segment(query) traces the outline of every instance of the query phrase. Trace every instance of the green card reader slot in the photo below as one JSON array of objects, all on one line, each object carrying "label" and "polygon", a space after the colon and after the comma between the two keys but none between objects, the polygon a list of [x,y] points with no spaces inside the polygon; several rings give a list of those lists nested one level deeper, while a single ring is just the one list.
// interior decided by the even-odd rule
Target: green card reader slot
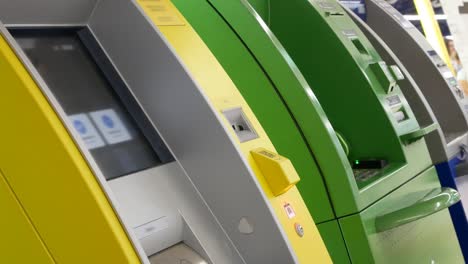
[{"label": "green card reader slot", "polygon": [[404,225],[429,216],[442,210],[446,209],[460,201],[460,194],[456,190],[449,188],[440,188],[432,191],[419,201],[412,205],[384,215],[376,218],[376,228],[377,232],[382,232]]},{"label": "green card reader slot", "polygon": [[396,86],[396,81],[389,69],[387,65],[384,61],[379,61],[379,62],[371,64],[369,66],[383,88],[386,92],[387,93],[391,93],[394,89]]},{"label": "green card reader slot", "polygon": [[368,52],[362,43],[359,39],[360,38],[351,38],[351,41],[358,51],[362,54],[368,55]]},{"label": "green card reader slot", "polygon": [[405,144],[410,144],[422,138],[438,129],[439,125],[436,123],[434,123],[425,127],[408,133],[400,136],[400,138],[403,142]]}]

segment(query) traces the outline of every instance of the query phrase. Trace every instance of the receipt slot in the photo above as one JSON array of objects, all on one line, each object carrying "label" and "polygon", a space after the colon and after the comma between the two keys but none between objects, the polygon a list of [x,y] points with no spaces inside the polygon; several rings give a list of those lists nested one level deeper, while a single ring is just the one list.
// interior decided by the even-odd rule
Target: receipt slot
[{"label": "receipt slot", "polygon": [[[20,233],[24,243],[9,243],[10,231],[1,240],[2,248],[10,254],[0,256],[1,262],[38,263],[167,263],[185,261],[204,263],[292,263],[329,262],[328,254],[295,184],[300,179],[293,168],[264,170],[265,165],[256,163],[250,151],[262,147],[275,154],[273,146],[246,103],[201,41],[191,42],[202,51],[205,64],[199,64],[200,69],[156,29],[136,2],[132,1],[23,1],[0,1],[0,62],[2,81],[6,85],[0,98],[0,119],[10,128],[2,130],[0,158],[2,196],[17,221],[5,228]],[[268,177],[262,173],[285,172],[293,181],[279,193],[270,188]],[[230,120],[223,113],[230,109],[239,109],[244,123],[239,123],[239,115]],[[28,246],[33,254],[20,254],[22,245]],[[255,135],[244,135],[247,124]],[[306,246],[313,245],[314,250],[305,251]]]}]

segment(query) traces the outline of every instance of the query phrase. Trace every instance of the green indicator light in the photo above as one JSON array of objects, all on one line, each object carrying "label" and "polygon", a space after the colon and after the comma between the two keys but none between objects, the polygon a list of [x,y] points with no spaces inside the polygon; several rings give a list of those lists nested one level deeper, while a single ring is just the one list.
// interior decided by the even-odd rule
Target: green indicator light
[{"label": "green indicator light", "polygon": [[359,160],[355,160],[355,164],[357,165],[361,162]]}]

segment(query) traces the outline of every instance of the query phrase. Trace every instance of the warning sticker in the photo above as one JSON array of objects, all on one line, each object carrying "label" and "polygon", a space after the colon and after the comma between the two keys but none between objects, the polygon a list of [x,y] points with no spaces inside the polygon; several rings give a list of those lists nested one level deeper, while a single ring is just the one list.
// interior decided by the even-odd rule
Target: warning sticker
[{"label": "warning sticker", "polygon": [[74,128],[84,142],[86,146],[89,150],[101,147],[105,145],[105,143],[90,120],[86,114],[83,113],[79,114],[71,115],[68,117]]},{"label": "warning sticker", "polygon": [[296,215],[292,207],[289,203],[286,203],[284,206],[285,211],[289,219],[291,219],[295,217]]},{"label": "warning sticker", "polygon": [[132,138],[129,132],[117,114],[113,109],[105,109],[107,110],[96,111],[89,114],[99,130],[108,144],[115,144],[131,140]]}]

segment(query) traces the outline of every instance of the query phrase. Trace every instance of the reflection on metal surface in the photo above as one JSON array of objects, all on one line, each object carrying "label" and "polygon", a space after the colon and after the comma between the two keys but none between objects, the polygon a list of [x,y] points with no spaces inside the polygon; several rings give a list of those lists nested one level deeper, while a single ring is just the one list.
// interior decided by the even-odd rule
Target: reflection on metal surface
[{"label": "reflection on metal surface", "polygon": [[424,198],[412,205],[395,211],[376,218],[376,231],[381,232],[395,228],[415,221],[428,216],[445,209],[460,201],[460,194],[456,190],[449,188],[440,188],[432,190]]},{"label": "reflection on metal surface", "polygon": [[208,262],[204,260],[201,256],[192,249],[185,244],[184,243],[180,243],[150,257],[149,258],[151,264],[208,264]]}]

